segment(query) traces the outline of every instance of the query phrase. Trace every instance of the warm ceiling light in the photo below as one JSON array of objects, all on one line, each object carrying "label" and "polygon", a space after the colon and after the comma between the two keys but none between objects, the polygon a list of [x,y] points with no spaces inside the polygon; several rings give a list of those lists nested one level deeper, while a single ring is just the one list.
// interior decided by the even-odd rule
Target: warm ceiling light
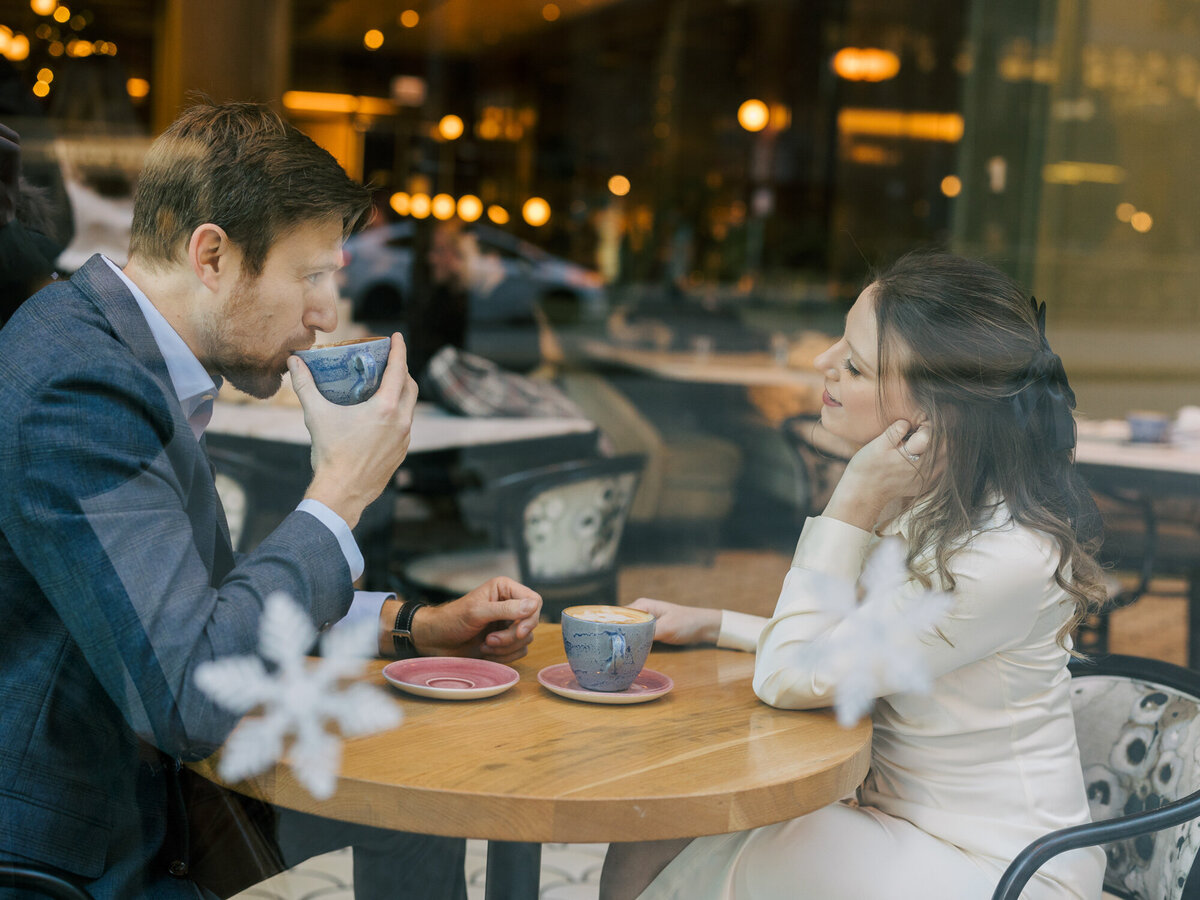
[{"label": "warm ceiling light", "polygon": [[411,207],[411,200],[410,195],[406,192],[397,192],[392,194],[389,200],[390,207],[399,215],[405,216],[409,214]]},{"label": "warm ceiling light", "polygon": [[878,82],[890,79],[897,75],[901,67],[900,59],[894,52],[876,48],[845,47],[838,51],[833,58],[832,65],[836,74],[843,79],[854,81]]},{"label": "warm ceiling light", "polygon": [[454,198],[450,195],[446,193],[439,193],[432,198],[431,203],[431,211],[434,217],[444,221],[450,219],[455,215],[456,205]]},{"label": "warm ceiling light", "polygon": [[384,44],[384,35],[379,29],[371,29],[364,34],[363,41],[365,47],[369,50],[373,51],[379,49]]},{"label": "warm ceiling light", "polygon": [[416,10],[408,9],[402,12],[398,18],[398,22],[404,27],[409,28],[414,28],[419,24],[420,16]]},{"label": "warm ceiling light", "polygon": [[539,227],[547,223],[551,215],[551,209],[549,204],[545,199],[538,197],[531,197],[524,204],[522,208],[522,216],[529,225]]},{"label": "warm ceiling light", "polygon": [[481,199],[474,195],[466,194],[459,198],[457,205],[457,215],[464,221],[469,222],[473,222],[479,219],[483,211],[483,205]]},{"label": "warm ceiling light", "polygon": [[629,193],[631,186],[629,179],[624,175],[614,175],[608,180],[607,185],[610,192],[616,196],[623,197]]},{"label": "warm ceiling light", "polygon": [[31,0],[30,7],[35,14],[44,16],[49,15],[55,10],[57,0]]},{"label": "warm ceiling light", "polygon": [[410,201],[410,215],[419,219],[423,219],[429,216],[431,209],[431,201],[427,194],[418,192],[413,194]]},{"label": "warm ceiling light", "polygon": [[462,135],[464,130],[464,124],[462,119],[456,115],[448,114],[441,119],[438,125],[438,132],[445,140],[452,141],[456,139]]},{"label": "warm ceiling light", "polygon": [[762,100],[750,99],[742,103],[737,112],[738,123],[747,131],[756,132],[763,130],[769,122],[769,111],[767,106]]},{"label": "warm ceiling light", "polygon": [[487,208],[487,215],[490,221],[497,225],[506,225],[510,220],[509,213],[501,206],[494,204]]},{"label": "warm ceiling light", "polygon": [[150,88],[149,82],[145,79],[141,78],[129,78],[126,83],[126,89],[127,93],[131,98],[138,99],[144,98],[148,95]]}]

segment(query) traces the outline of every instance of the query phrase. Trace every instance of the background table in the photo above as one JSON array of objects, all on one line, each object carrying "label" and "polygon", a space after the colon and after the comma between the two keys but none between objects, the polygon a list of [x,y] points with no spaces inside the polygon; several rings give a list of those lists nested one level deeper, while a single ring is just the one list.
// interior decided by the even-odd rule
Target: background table
[{"label": "background table", "polygon": [[[1076,465],[1086,482],[1095,490],[1111,495],[1144,498],[1148,501],[1171,498],[1200,498],[1200,446],[1163,443],[1133,443],[1128,440],[1128,427],[1124,422],[1082,420],[1078,424],[1078,442],[1076,452]],[[1200,565],[1194,565],[1186,574],[1188,597],[1188,665],[1193,668],[1200,667]],[[1147,524],[1148,540],[1153,544],[1152,521]]]},{"label": "background table", "polygon": [[[385,686],[404,707],[405,723],[394,731],[346,742],[337,792],[326,802],[313,799],[282,765],[236,788],[276,804],[337,819],[396,829],[507,842],[603,842],[686,837],[748,829],[802,815],[852,793],[869,768],[871,727],[868,721],[848,730],[839,727],[831,711],[783,711],[763,705],[751,692],[754,655],[710,648],[685,649],[656,648],[646,665],[673,678],[675,690],[660,699],[639,705],[609,706],[574,701],[552,694],[536,681],[541,667],[565,661],[558,625],[540,624],[529,656],[514,664],[522,680],[505,694],[483,700],[452,702],[412,697],[389,687],[381,674],[384,661],[371,662],[368,680]],[[516,870],[514,881],[536,891],[536,872]],[[489,861],[489,897],[501,878]],[[517,897],[520,888],[509,882],[501,896]],[[524,862],[536,867],[538,848]],[[212,759],[200,768],[212,777]]]}]

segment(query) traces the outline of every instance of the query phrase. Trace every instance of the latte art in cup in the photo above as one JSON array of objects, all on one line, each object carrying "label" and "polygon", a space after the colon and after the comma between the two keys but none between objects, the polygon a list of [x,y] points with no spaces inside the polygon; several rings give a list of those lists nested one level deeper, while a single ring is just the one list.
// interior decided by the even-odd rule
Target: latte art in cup
[{"label": "latte art in cup", "polygon": [[572,606],[564,610],[562,615],[589,622],[604,624],[634,624],[652,621],[653,617],[650,613],[627,607],[600,605]]}]

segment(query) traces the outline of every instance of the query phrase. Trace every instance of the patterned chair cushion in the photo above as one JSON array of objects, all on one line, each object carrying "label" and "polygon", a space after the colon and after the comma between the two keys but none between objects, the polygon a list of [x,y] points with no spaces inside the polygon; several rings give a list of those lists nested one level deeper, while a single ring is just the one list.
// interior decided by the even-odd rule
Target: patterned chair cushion
[{"label": "patterned chair cushion", "polygon": [[[1153,684],[1120,677],[1089,675],[1073,679],[1072,697],[1081,758],[1093,821],[1100,821],[1161,806],[1200,789],[1200,701]],[[1177,827],[1105,845],[1108,862],[1104,885],[1149,900],[1178,899],[1200,844],[1200,830],[1194,820]]]},{"label": "patterned chair cushion", "polygon": [[628,506],[636,483],[636,474],[629,473],[611,477],[601,477],[570,483],[541,492],[526,507],[524,519],[524,539],[528,548],[531,573],[538,578],[568,578],[602,570],[614,563]]}]

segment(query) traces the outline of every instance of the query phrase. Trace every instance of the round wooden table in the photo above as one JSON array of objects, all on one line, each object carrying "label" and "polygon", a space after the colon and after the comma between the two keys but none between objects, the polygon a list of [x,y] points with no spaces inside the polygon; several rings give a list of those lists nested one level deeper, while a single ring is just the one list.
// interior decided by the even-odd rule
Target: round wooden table
[{"label": "round wooden table", "polygon": [[[283,765],[234,788],[283,806],[332,818],[400,830],[510,842],[603,842],[686,837],[743,830],[799,816],[852,793],[869,768],[871,728],[868,720],[851,729],[840,728],[831,711],[784,711],[763,705],[752,693],[753,654],[710,648],[679,649],[656,646],[646,666],[673,678],[674,690],[655,700],[637,705],[600,705],[559,697],[537,683],[539,669],[565,661],[558,625],[540,624],[528,656],[514,664],[522,680],[506,693],[490,698],[456,702],[413,697],[390,686],[380,673],[385,661],[371,662],[369,679],[383,686],[403,706],[405,722],[393,731],[346,742],[337,790],[329,800],[315,801]],[[212,778],[211,761],[198,767]]]}]

